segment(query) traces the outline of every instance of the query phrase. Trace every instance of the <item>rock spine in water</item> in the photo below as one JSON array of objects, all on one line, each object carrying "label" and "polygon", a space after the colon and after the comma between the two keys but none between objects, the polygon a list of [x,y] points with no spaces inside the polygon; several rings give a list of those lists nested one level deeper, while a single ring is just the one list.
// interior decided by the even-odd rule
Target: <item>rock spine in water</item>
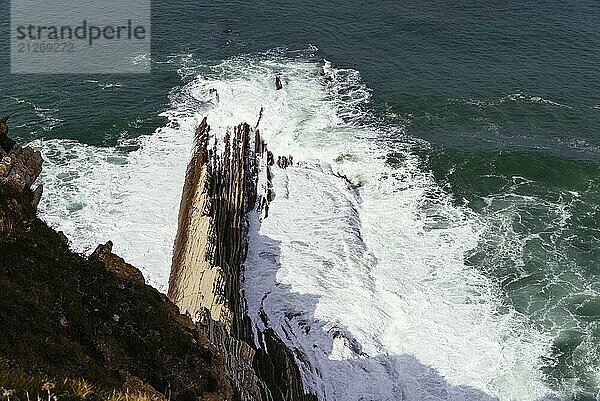
[{"label": "rock spine in water", "polygon": [[[291,353],[271,329],[258,333],[261,347],[255,349],[250,320],[245,310],[240,288],[240,275],[247,251],[248,213],[257,206],[259,163],[272,158],[260,136],[258,128],[253,129],[247,124],[242,124],[227,132],[222,144],[216,143],[209,147],[210,127],[205,118],[196,130],[194,152],[187,169],[179,215],[179,225],[175,243],[168,295],[184,312],[188,313],[225,356],[227,372],[239,394],[235,396],[242,400],[316,400],[315,396],[305,394],[299,372]],[[271,163],[267,160],[267,179]],[[268,202],[271,196],[267,193],[263,198]],[[257,207],[267,208],[268,204],[263,203]]]}]

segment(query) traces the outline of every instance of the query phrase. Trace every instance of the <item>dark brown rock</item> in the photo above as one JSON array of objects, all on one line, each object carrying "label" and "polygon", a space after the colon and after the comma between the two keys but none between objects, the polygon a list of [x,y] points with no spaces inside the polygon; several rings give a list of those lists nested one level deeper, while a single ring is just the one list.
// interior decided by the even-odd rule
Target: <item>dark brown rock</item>
[{"label": "dark brown rock", "polygon": [[0,120],[0,147],[5,153],[9,153],[13,148],[16,144],[14,140],[13,140],[8,137],[8,133],[9,129],[7,123],[9,116],[5,115]]},{"label": "dark brown rock", "polygon": [[113,242],[109,241],[106,244],[97,246],[97,247],[90,257],[90,259],[102,262],[108,270],[124,276],[133,281],[141,284],[145,284],[145,280],[142,273],[132,265],[127,263],[124,259],[112,253]]},{"label": "dark brown rock", "polygon": [[9,185],[18,192],[22,192],[29,189],[41,172],[43,160],[39,151],[35,151],[30,147],[23,148],[18,145],[13,145],[7,154],[4,150],[0,151],[0,183]]}]

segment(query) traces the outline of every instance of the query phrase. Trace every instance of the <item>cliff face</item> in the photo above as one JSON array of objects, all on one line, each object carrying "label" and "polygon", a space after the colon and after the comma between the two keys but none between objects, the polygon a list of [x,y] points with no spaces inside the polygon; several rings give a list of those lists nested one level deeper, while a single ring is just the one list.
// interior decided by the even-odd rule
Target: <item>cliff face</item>
[{"label": "cliff face", "polygon": [[[241,268],[247,252],[248,212],[255,207],[258,199],[265,201],[258,206],[266,209],[270,194],[260,197],[257,193],[258,164],[264,162],[266,147],[258,132],[243,124],[235,128],[221,146],[208,147],[210,128],[204,120],[197,131],[195,153],[188,167],[182,200],[170,284],[169,295],[176,303],[146,284],[140,271],[112,252],[112,242],[101,245],[87,258],[71,251],[64,233],[54,231],[35,215],[42,188],[30,189],[42,169],[42,156],[30,148],[21,148],[8,137],[7,118],[1,118],[0,128],[0,399],[34,399],[38,396],[51,399],[86,400],[106,399],[125,400],[315,400],[314,396],[305,394],[294,357],[272,330],[259,331],[254,339],[240,291]],[[180,314],[178,305],[187,315]],[[266,160],[272,164],[270,153]]]},{"label": "cliff face", "polygon": [[[205,118],[196,131],[194,155],[188,166],[180,208],[179,223],[169,284],[169,297],[184,311],[188,313],[226,357],[226,370],[242,400],[312,400],[317,398],[304,393],[299,371],[290,352],[272,330],[257,333],[258,339],[253,338],[250,320],[245,312],[240,287],[240,274],[247,252],[248,212],[255,208],[267,208],[270,195],[258,196],[259,163],[272,163],[272,156],[267,151],[258,129],[252,130],[248,124],[241,124],[225,135],[222,144],[217,142],[209,148],[210,129]],[[261,348],[254,348],[255,340],[260,344]]]},{"label": "cliff face", "polygon": [[115,399],[234,400],[233,384],[226,369],[231,365],[208,339],[168,298],[144,283],[142,273],[111,252],[111,244],[101,245],[89,258],[70,252],[67,238],[61,233],[57,233],[36,217],[36,206],[42,191],[29,189],[42,168],[41,155],[29,148],[21,148],[7,138],[6,118],[0,121],[0,246],[0,391],[0,399],[34,399],[38,396],[62,399]]}]

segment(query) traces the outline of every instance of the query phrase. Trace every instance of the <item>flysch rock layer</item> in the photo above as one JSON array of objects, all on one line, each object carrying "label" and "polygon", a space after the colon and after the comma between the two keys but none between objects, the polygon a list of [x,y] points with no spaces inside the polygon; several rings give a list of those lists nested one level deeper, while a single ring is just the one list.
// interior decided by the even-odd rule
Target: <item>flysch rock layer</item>
[{"label": "flysch rock layer", "polygon": [[240,288],[240,277],[247,250],[248,212],[255,208],[267,208],[270,195],[257,196],[259,164],[267,161],[267,179],[272,158],[260,136],[260,131],[244,123],[226,133],[221,144],[213,135],[205,118],[196,130],[195,149],[187,170],[179,214],[179,225],[175,243],[168,295],[180,309],[191,317],[225,356],[226,369],[236,388],[240,390],[239,397],[244,400],[316,400],[315,396],[304,392],[299,370],[290,351],[271,329],[257,333],[261,347],[256,349],[249,318],[245,310]]}]

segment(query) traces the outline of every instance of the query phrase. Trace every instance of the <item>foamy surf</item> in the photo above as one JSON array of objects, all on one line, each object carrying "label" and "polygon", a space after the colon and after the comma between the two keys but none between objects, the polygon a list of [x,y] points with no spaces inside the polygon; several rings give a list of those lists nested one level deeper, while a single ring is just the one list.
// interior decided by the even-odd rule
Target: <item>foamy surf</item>
[{"label": "foamy surf", "polygon": [[128,152],[113,148],[102,148],[64,140],[36,140],[29,145],[41,151],[45,160],[44,169],[39,179],[44,186],[45,194],[39,206],[40,214],[49,224],[67,235],[74,250],[88,254],[100,243],[113,240],[115,252],[142,270],[148,282],[161,291],[166,292],[172,255],[172,250],[177,224],[177,216],[186,165],[190,154],[196,122],[194,118],[177,118],[174,113],[166,113],[171,119],[171,124],[158,130],[152,135],[133,141],[140,149]]},{"label": "foamy surf", "polygon": [[[275,195],[268,218],[251,215],[250,244],[243,287],[255,326],[270,325],[294,352],[308,389],[324,400],[537,400],[550,394],[540,370],[542,358],[547,355],[550,338],[528,326],[525,319],[509,308],[500,310],[501,301],[495,284],[466,263],[463,255],[476,246],[485,224],[465,209],[453,206],[450,198],[427,173],[420,170],[409,145],[393,149],[400,161],[392,165],[386,157],[390,149],[376,140],[383,135],[379,128],[363,124],[369,93],[356,71],[336,69],[327,64],[320,70],[315,64],[269,55],[262,58],[240,57],[212,67],[190,66],[203,74],[176,92],[171,117],[174,124],[140,140],[140,150],[128,153],[60,141],[38,141],[32,145],[41,149],[48,161],[42,178],[47,194],[39,210],[52,225],[67,232],[77,250],[86,251],[109,238],[115,242],[115,251],[143,270],[150,283],[164,291],[168,276],[180,194],[195,124],[205,114],[215,134],[241,122],[255,123],[262,108],[261,132],[276,155],[291,155],[301,164],[285,170],[275,169],[273,182]],[[280,91],[274,91],[274,74],[281,75],[286,87]],[[47,200],[61,198],[57,205]],[[218,97],[209,93],[216,88]]]},{"label": "foamy surf", "polygon": [[[238,59],[226,61],[195,81],[193,92],[199,99],[215,88],[220,98],[206,113],[216,133],[240,121],[254,121],[261,107],[265,108],[260,130],[276,155],[292,154],[301,165],[285,170],[275,169],[273,182],[275,195],[268,219],[253,218],[244,289],[255,324],[262,327],[265,319],[297,354],[307,386],[325,400],[476,399],[535,400],[550,394],[540,371],[541,358],[548,354],[550,339],[527,325],[526,320],[515,312],[503,310],[496,285],[464,262],[465,253],[477,245],[483,222],[467,211],[456,207],[427,173],[420,171],[409,147],[399,150],[403,159],[401,165],[392,167],[385,161],[388,149],[374,141],[381,133],[360,123],[369,94],[355,71],[339,70],[326,65],[321,77],[316,65],[300,62]],[[287,83],[283,91],[274,91],[273,76],[279,73]],[[337,175],[347,175],[353,186]]]}]

